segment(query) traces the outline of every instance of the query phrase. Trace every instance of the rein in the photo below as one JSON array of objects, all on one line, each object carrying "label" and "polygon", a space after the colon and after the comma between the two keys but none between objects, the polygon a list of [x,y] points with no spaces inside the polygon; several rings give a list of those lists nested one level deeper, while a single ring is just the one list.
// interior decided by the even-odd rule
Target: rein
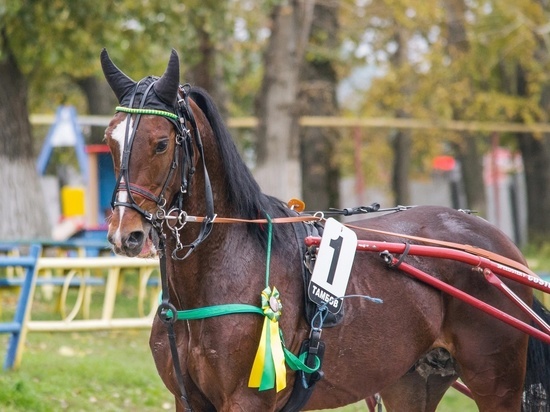
[{"label": "rein", "polygon": [[[375,229],[367,228],[346,223],[343,225],[356,230],[396,237],[425,243],[463,251],[486,258],[518,270],[535,277],[541,277],[526,266],[518,262],[482,248],[470,245],[422,237]],[[271,220],[273,224],[294,223],[300,222],[309,223],[324,221],[324,216],[323,212],[317,212],[313,215],[301,215],[289,217],[275,218]],[[244,219],[220,217],[216,216],[212,223],[228,224],[235,223],[241,223],[264,224],[268,223],[267,219]],[[186,216],[185,222],[194,223],[201,223],[205,218],[198,216]],[[406,210],[401,207],[394,210]]]}]

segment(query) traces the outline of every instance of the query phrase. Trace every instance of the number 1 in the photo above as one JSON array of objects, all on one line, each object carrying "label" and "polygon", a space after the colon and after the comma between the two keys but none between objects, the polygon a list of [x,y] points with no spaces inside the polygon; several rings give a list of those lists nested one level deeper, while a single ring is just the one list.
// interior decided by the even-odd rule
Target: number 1
[{"label": "number 1", "polygon": [[344,237],[340,236],[336,239],[331,239],[329,246],[334,249],[334,252],[329,271],[327,282],[332,285],[334,280],[335,273],[339,258]]}]

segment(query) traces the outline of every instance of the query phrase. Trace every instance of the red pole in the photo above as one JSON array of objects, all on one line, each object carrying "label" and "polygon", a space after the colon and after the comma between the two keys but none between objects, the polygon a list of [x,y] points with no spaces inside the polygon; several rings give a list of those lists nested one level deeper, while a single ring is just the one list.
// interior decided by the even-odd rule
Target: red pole
[{"label": "red pole", "polygon": [[[404,262],[400,262],[398,268],[408,274],[458,299],[463,301],[504,322],[550,345],[550,336],[541,331],[482,301],[452,286],[447,284]],[[392,257],[391,262],[394,265],[398,263],[398,259]]]},{"label": "red pole", "polygon": [[[528,274],[518,270],[499,263],[494,262],[487,258],[463,251],[450,248],[421,245],[409,245],[409,250],[408,254],[412,255],[436,258],[448,259],[462,262],[477,267],[488,267],[497,274],[522,284],[542,291],[546,293],[550,293],[550,283],[535,275]],[[406,247],[406,243],[396,243],[376,241],[357,240],[357,250],[361,251],[376,252],[381,252],[386,250],[392,253],[403,253]],[[320,245],[321,237],[307,237],[304,241],[307,246]]]}]

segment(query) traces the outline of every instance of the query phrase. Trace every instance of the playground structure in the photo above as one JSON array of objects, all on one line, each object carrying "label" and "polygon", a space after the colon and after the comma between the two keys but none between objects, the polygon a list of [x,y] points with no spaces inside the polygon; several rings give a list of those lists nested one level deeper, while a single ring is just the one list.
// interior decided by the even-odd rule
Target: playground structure
[{"label": "playground structure", "polygon": [[[4,321],[0,323],[0,332],[10,336],[3,369],[15,369],[21,364],[25,337],[28,332],[60,332],[139,328],[150,328],[156,307],[159,288],[158,275],[158,261],[154,259],[138,259],[110,256],[97,256],[97,251],[91,253],[93,257],[44,257],[44,248],[52,248],[52,244],[47,245],[35,244],[29,245],[2,248],[6,255],[0,257],[0,300],[13,301],[5,298],[9,294],[17,297],[15,308],[2,302],[2,317]],[[135,306],[131,310],[134,315],[121,317],[116,315],[117,302],[121,299],[121,290],[131,285],[138,290],[133,290]],[[33,302],[37,301],[37,287],[42,298],[50,296],[49,300],[55,303],[54,315],[44,319],[32,313]],[[58,252],[69,248],[81,255],[85,254],[83,243],[53,244]],[[94,305],[97,310],[91,310],[92,298],[97,299],[102,297],[102,303]],[[18,256],[19,250],[28,250],[24,256]],[[9,316],[14,319],[5,320]],[[54,294],[50,289],[56,289]]]},{"label": "playground structure", "polygon": [[[66,106],[60,106],[57,111],[56,117],[49,130],[42,148],[37,160],[37,171],[42,177],[45,190],[46,203],[50,208],[48,212],[53,228],[52,237],[56,240],[65,240],[77,234],[79,238],[105,239],[105,222],[110,212],[110,198],[114,186],[115,178],[111,157],[107,147],[103,145],[86,145],[81,130],[74,107]],[[74,151],[78,172],[69,167],[57,165],[56,174],[52,174],[52,169],[49,165],[56,148],[67,148]]]},{"label": "playground structure", "polygon": [[[14,242],[0,242],[0,334],[10,335],[3,369],[16,369],[21,363],[26,333],[35,331],[56,332],[138,328],[150,328],[157,304],[159,287],[158,274],[158,261],[154,259],[133,259],[113,256],[106,239],[106,222],[111,208],[110,204],[115,178],[110,152],[105,145],[85,145],[74,107],[60,106],[36,162],[37,171],[43,180],[45,201],[53,228],[52,239]],[[78,164],[78,170],[66,172],[71,168],[50,166],[56,148],[64,148],[74,152],[75,156],[64,156],[64,162]],[[133,297],[121,317],[120,302],[128,290]],[[47,303],[53,309],[44,315],[42,306],[33,313],[33,305]]]}]

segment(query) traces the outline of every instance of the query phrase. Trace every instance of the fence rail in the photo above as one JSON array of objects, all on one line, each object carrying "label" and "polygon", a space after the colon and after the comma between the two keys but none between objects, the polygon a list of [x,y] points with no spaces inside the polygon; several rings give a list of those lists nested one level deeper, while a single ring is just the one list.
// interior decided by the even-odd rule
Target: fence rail
[{"label": "fence rail", "polygon": [[[384,118],[331,117],[321,116],[304,116],[299,119],[299,124],[304,127],[345,128],[387,128],[410,129],[424,129],[458,131],[504,132],[523,133],[550,133],[550,123],[535,123],[527,124],[508,122],[470,121],[462,121],[443,119]],[[108,126],[112,116],[102,116],[84,115],[78,117],[78,123],[83,126]],[[227,123],[230,128],[255,128],[258,124],[258,119],[254,117],[241,117],[237,118],[228,118]],[[34,114],[30,116],[30,120],[33,125],[52,125],[56,116],[52,114]]]},{"label": "fence rail", "polygon": [[[18,305],[13,310],[14,321],[0,323],[0,333],[11,333],[12,337],[5,363],[5,369],[17,368],[22,358],[22,342],[26,333],[39,331],[59,332],[121,329],[150,328],[157,306],[158,293],[160,289],[158,260],[117,257],[37,257],[36,249],[30,257],[20,257],[4,256],[0,257],[0,268],[10,269],[23,267],[28,269],[23,275],[19,270],[3,270],[4,276],[0,276],[0,292],[14,289],[18,291]],[[32,307],[35,302],[35,290],[39,287],[44,289],[44,297],[48,287],[59,288],[57,310],[53,316],[60,318],[55,320],[40,320],[35,318]],[[122,286],[126,284],[130,276],[138,277],[131,284],[137,288],[137,306],[128,309],[136,316],[116,317],[115,310]],[[103,294],[101,305],[94,305],[95,312],[89,311],[93,292],[94,299]],[[8,306],[2,306],[4,311],[9,311]],[[73,291],[69,302],[69,290]]]},{"label": "fence rail", "polygon": [[[51,272],[57,270],[67,271],[81,277],[84,281],[79,284],[79,295],[72,311],[67,315],[65,310],[61,310],[62,319],[58,321],[33,320],[31,311],[31,317],[28,323],[28,331],[71,331],[122,328],[150,327],[154,313],[155,306],[153,301],[156,297],[156,293],[152,290],[158,289],[159,283],[155,277],[158,273],[159,262],[155,259],[146,259],[115,257],[103,257],[51,258],[45,257],[39,259],[37,264],[38,276],[44,272]],[[120,282],[128,269],[136,269],[138,276],[138,304],[135,309],[136,316],[129,318],[113,318]],[[81,308],[86,317],[90,316],[86,307],[89,303],[84,300],[85,295],[90,293],[91,286],[96,290],[102,286],[92,286],[84,280],[97,269],[106,270],[105,283],[103,288],[104,294],[101,316],[96,319],[74,319]],[[66,306],[65,295],[61,294],[60,307]],[[148,299],[151,310],[147,314],[145,308]],[[70,280],[66,275],[65,291]],[[94,277],[98,276],[97,272]]]}]

